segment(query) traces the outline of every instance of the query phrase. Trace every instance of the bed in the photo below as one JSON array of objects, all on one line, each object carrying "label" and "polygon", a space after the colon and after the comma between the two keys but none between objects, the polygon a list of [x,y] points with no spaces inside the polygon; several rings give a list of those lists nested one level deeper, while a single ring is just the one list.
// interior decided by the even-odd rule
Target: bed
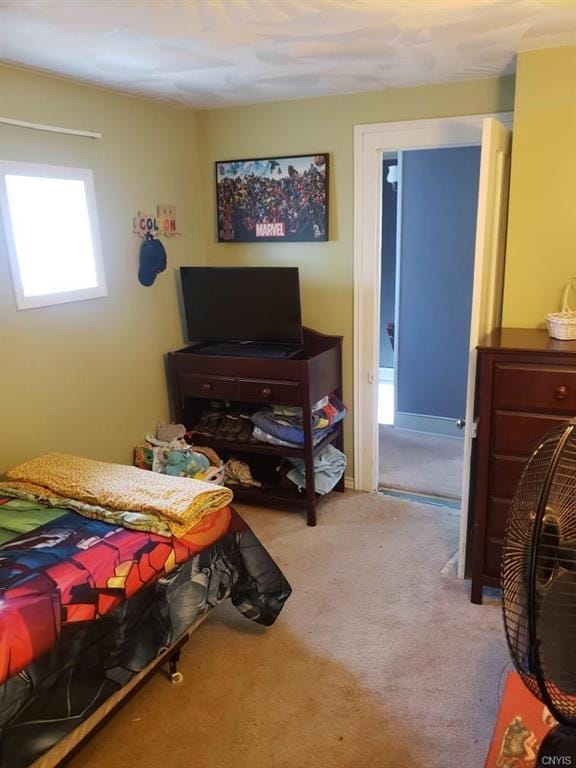
[{"label": "bed", "polygon": [[182,643],[213,607],[228,598],[246,618],[264,625],[272,625],[290,594],[290,587],[277,565],[238,514],[229,506],[209,513],[185,535],[179,538],[138,531],[81,516],[75,511],[35,501],[0,495],[0,768],[47,768],[58,763],[159,663],[175,658]]}]

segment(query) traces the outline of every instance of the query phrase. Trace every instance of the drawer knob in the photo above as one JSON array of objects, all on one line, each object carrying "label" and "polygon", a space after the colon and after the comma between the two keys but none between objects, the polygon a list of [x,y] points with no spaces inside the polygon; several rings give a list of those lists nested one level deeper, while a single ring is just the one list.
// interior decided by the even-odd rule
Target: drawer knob
[{"label": "drawer knob", "polygon": [[212,388],[212,384],[208,382],[202,384],[202,389],[205,391],[210,391]]},{"label": "drawer knob", "polygon": [[268,387],[264,387],[261,392],[262,396],[266,398],[270,397],[271,393],[272,395],[272,390]]},{"label": "drawer knob", "polygon": [[567,398],[568,394],[568,387],[564,385],[559,385],[561,386],[556,387],[554,391],[554,395],[557,400],[563,400]]}]

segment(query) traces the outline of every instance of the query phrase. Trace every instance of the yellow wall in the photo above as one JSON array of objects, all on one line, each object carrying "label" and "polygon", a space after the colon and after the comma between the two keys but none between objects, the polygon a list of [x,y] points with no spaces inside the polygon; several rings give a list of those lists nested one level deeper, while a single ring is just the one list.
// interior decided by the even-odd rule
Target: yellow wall
[{"label": "yellow wall", "polygon": [[[0,67],[0,101],[3,114],[21,119],[102,131],[103,139],[97,141],[0,126],[0,157],[93,168],[94,172],[109,294],[108,298],[19,312],[15,308],[3,240],[0,236],[0,351],[3,371],[0,380],[0,427],[2,436],[0,470],[30,455],[57,449],[118,461],[129,461],[131,446],[168,413],[162,355],[183,342],[176,287],[176,268],[183,263],[296,265],[301,268],[304,322],[318,330],[345,336],[345,399],[352,401],[353,126],[357,124],[510,110],[513,104],[514,78],[497,79],[224,109],[195,113],[13,68]],[[318,151],[330,152],[330,241],[326,243],[241,245],[216,243],[213,162],[221,159]],[[139,241],[131,232],[131,218],[138,209],[152,210],[160,202],[175,203],[182,236],[167,242],[169,268],[150,289],[139,285],[136,278]],[[346,424],[346,445],[350,456],[352,417]]]},{"label": "yellow wall", "polygon": [[[514,83],[512,77],[344,96],[294,101],[206,111],[197,114],[201,159],[200,170],[203,181],[203,208],[207,222],[205,249],[208,263],[215,265],[287,265],[300,267],[302,288],[303,317],[306,324],[320,331],[344,336],[345,399],[352,404],[353,286],[353,128],[355,124],[484,113],[512,110]],[[324,243],[280,244],[220,244],[216,242],[213,162],[218,160],[316,152],[330,152],[330,242]],[[350,461],[349,474],[353,474],[352,459],[352,416],[346,420],[346,448]]]},{"label": "yellow wall", "polygon": [[[128,461],[132,444],[168,412],[163,364],[163,353],[183,343],[176,285],[176,268],[183,263],[296,265],[301,268],[304,322],[312,327],[345,336],[345,391],[348,402],[352,399],[353,128],[355,124],[515,110],[515,119],[504,314],[506,325],[537,326],[558,304],[563,285],[576,269],[576,47],[526,52],[519,56],[515,103],[513,78],[496,79],[214,110],[196,113],[14,68],[0,66],[0,100],[3,116],[102,131],[99,141],[36,132],[0,125],[0,158],[89,167],[94,171],[109,294],[108,298],[18,312],[15,308],[3,236],[0,240],[0,435],[0,469],[28,456],[56,448],[113,460]],[[330,152],[330,239],[329,243],[237,245],[216,243],[213,164],[215,160],[319,151]],[[169,268],[150,289],[140,286],[136,278],[139,241],[131,232],[131,218],[138,209],[152,210],[160,202],[175,203],[181,236],[167,242]],[[351,446],[352,419],[347,420],[347,448]],[[46,239],[57,240],[59,222]]]},{"label": "yellow wall", "polygon": [[[103,132],[101,141],[44,133],[0,125],[0,158],[93,168],[109,296],[99,299],[22,311],[16,311],[2,232],[0,238],[0,472],[23,458],[51,450],[62,450],[115,461],[131,461],[131,447],[168,412],[162,355],[183,343],[176,288],[176,268],[183,263],[202,263],[201,217],[199,213],[195,115],[190,112],[12,68],[0,67],[0,106],[1,116]],[[154,211],[157,203],[175,203],[180,236],[166,241],[168,268],[149,289],[137,282],[139,238],[131,233],[132,218],[139,209]],[[45,234],[47,243],[57,243],[62,220]]]},{"label": "yellow wall", "polygon": [[533,51],[519,54],[516,87],[504,311],[504,325],[516,327],[535,327],[542,325],[545,313],[559,309],[563,286],[576,272],[576,45],[561,48]]}]

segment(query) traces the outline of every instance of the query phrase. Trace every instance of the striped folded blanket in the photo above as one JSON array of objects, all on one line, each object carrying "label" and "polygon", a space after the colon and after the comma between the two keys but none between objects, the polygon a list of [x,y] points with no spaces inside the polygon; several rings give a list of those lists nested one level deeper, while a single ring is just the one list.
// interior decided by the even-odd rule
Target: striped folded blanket
[{"label": "striped folded blanket", "polygon": [[129,528],[182,537],[206,515],[227,506],[234,496],[229,489],[199,480],[154,473],[131,466],[100,462],[66,454],[52,453],[28,461],[9,470],[0,484],[0,491],[7,495],[42,500],[52,506],[67,506],[86,516]]}]

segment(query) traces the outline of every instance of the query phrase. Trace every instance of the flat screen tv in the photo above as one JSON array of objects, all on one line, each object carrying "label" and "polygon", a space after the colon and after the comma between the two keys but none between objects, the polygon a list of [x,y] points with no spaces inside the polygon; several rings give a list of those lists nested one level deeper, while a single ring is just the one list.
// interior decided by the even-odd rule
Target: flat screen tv
[{"label": "flat screen tv", "polygon": [[189,341],[206,343],[229,342],[298,345],[302,344],[301,311],[298,268],[292,267],[180,267],[183,300]]}]

